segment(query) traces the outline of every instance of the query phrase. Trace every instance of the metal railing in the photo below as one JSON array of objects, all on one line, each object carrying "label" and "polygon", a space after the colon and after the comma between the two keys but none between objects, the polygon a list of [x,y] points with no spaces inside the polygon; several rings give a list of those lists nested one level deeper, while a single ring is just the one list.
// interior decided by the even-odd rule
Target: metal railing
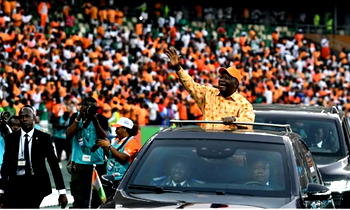
[{"label": "metal railing", "polygon": [[[260,126],[264,126],[280,128],[284,128],[287,133],[291,133],[292,131],[290,124],[277,124],[265,123],[239,122],[232,122],[233,125],[247,125]],[[177,124],[175,125],[189,124],[199,123],[210,124],[223,124],[225,123],[221,120],[170,120],[170,123]]]}]

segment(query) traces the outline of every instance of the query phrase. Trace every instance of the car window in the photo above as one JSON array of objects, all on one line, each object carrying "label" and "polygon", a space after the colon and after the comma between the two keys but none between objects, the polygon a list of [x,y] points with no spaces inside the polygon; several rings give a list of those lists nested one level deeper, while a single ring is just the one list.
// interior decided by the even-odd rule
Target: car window
[{"label": "car window", "polygon": [[350,145],[350,138],[349,140],[350,136],[349,123],[347,119],[345,118],[346,119],[342,121],[342,126],[344,133],[344,137],[346,140],[347,144],[343,146],[347,147],[346,148],[346,150],[347,152]]},{"label": "car window", "polygon": [[322,120],[317,119],[295,118],[295,116],[283,116],[283,118],[279,116],[274,117],[268,116],[257,115],[256,122],[272,123],[283,124],[290,124],[293,131],[294,132],[298,133],[308,146],[312,153],[316,153],[320,155],[325,155],[332,156],[341,154],[341,143],[337,125],[334,120]]},{"label": "car window", "polygon": [[321,183],[320,178],[318,173],[317,172],[317,168],[315,163],[313,160],[311,152],[307,149],[303,143],[299,142],[298,141],[299,147],[300,148],[303,155],[303,158],[304,166],[308,175],[308,179],[310,183],[322,184]]},{"label": "car window", "polygon": [[305,146],[302,142],[298,141],[295,141],[294,144],[295,144],[294,149],[295,149],[297,165],[298,169],[300,183],[301,185],[302,191],[306,191],[307,185],[310,183],[322,184],[317,169],[315,162],[313,160],[311,153]]},{"label": "car window", "polygon": [[154,142],[143,159],[138,165],[129,184],[165,187],[173,187],[190,188],[198,190],[217,192],[219,190],[230,193],[241,191],[249,191],[249,194],[281,196],[287,196],[290,186],[289,182],[290,178],[286,168],[286,153],[283,145],[234,141],[221,141],[213,139],[209,141],[199,140],[165,140]]},{"label": "car window", "polygon": [[309,182],[308,175],[307,171],[305,167],[305,161],[303,161],[303,155],[301,149],[297,143],[297,141],[293,143],[293,149],[295,150],[295,154],[297,167],[299,178],[300,183],[302,191],[305,191]]}]

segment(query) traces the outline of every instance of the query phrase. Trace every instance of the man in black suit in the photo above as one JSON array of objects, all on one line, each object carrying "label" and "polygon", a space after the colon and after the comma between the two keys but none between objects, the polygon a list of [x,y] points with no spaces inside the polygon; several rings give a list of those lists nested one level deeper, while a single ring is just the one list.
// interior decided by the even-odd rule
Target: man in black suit
[{"label": "man in black suit", "polygon": [[178,187],[193,187],[204,184],[204,182],[196,179],[192,178],[192,171],[189,162],[191,161],[187,159],[188,158],[177,156],[176,156],[169,161],[171,162],[168,161],[166,165],[167,165],[166,170],[167,175],[153,178],[150,184],[154,186]]},{"label": "man in black suit", "polygon": [[267,188],[271,188],[270,176],[271,172],[270,162],[261,158],[254,160],[250,167],[250,174],[249,172],[250,177],[249,181],[248,181],[244,184],[248,185],[252,185],[259,186]]},{"label": "man in black suit", "polygon": [[34,130],[35,118],[35,111],[33,107],[26,105],[20,110],[19,115],[21,125],[21,129],[8,135],[5,140],[5,148],[4,159],[1,171],[1,178],[0,189],[2,206],[6,208],[39,208],[43,198],[51,193],[52,189],[47,169],[45,163],[46,158],[53,175],[56,187],[59,192],[59,204],[63,209],[67,204],[67,200],[63,178],[59,167],[58,160],[55,154],[53,146],[50,140],[50,135],[35,129]]}]

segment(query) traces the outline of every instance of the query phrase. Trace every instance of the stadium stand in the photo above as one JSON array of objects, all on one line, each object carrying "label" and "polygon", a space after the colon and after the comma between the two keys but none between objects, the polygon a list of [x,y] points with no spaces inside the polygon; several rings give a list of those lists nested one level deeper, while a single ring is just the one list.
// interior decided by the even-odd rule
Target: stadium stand
[{"label": "stadium stand", "polygon": [[123,116],[133,119],[141,126],[153,124],[166,126],[170,119],[200,119],[201,112],[191,98],[178,82],[175,72],[169,69],[164,50],[170,46],[175,46],[182,55],[181,62],[197,82],[209,85],[217,85],[217,70],[219,66],[236,66],[244,77],[240,91],[245,96],[253,103],[298,103],[330,106],[335,105],[350,115],[350,94],[349,87],[350,77],[348,61],[350,55],[345,48],[337,51],[332,50],[328,39],[317,41],[305,38],[306,24],[312,23],[311,17],[305,18],[301,12],[297,24],[290,25],[286,24],[294,21],[285,11],[226,7],[216,8],[206,5],[193,5],[187,9],[171,4],[159,3],[120,5],[113,1],[75,1],[74,6],[65,1],[44,1],[31,4],[26,1],[12,1],[2,0],[0,9],[0,97],[2,109],[16,114],[24,104],[32,104],[37,108],[39,116],[38,125],[45,130],[50,130],[50,115],[60,116],[63,112],[75,112],[82,98],[87,95],[93,96],[98,102],[101,111],[113,124],[116,118]]}]

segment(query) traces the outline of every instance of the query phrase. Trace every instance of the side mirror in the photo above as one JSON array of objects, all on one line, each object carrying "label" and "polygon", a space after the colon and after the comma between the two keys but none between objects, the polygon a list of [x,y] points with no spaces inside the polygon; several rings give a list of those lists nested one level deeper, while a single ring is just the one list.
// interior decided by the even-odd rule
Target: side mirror
[{"label": "side mirror", "polygon": [[306,200],[327,200],[331,198],[331,191],[326,187],[322,185],[318,184],[311,183],[309,184],[308,185],[306,191],[307,196]]}]

